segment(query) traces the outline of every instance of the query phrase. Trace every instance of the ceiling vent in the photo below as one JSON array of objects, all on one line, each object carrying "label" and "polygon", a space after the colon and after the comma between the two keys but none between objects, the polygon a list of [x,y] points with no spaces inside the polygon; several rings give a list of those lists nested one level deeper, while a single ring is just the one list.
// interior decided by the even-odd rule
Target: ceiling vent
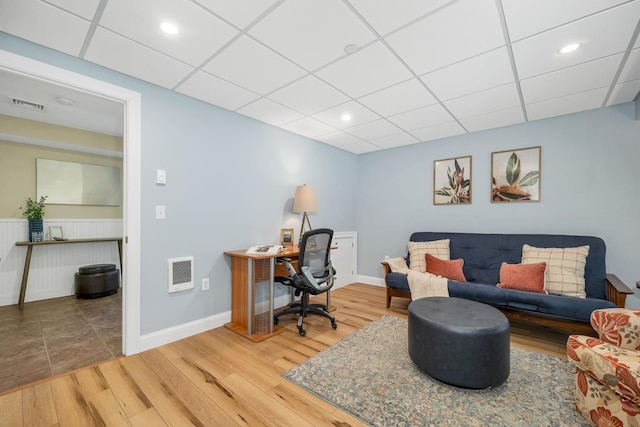
[{"label": "ceiling vent", "polygon": [[33,110],[44,112],[46,111],[46,107],[45,105],[17,98],[11,97],[9,97],[9,100],[12,105]]}]

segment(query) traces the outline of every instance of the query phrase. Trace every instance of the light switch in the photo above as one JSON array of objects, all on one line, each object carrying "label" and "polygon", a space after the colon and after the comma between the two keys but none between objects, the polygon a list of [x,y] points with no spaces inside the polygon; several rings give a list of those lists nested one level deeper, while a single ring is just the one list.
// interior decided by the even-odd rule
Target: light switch
[{"label": "light switch", "polygon": [[156,183],[159,184],[166,184],[166,170],[158,169],[156,171]]},{"label": "light switch", "polygon": [[156,219],[165,219],[166,217],[166,213],[165,206],[163,205],[156,205]]}]

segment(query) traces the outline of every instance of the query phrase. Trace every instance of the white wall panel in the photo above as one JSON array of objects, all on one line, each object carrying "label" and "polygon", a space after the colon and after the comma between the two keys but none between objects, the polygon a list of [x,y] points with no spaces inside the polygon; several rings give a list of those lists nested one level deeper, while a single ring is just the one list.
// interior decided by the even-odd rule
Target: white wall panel
[{"label": "white wall panel", "polygon": [[[82,265],[106,263],[114,263],[120,270],[118,247],[116,242],[96,242],[34,246],[30,265],[25,302],[71,295],[74,293],[74,275]],[[17,304],[27,249],[27,246],[16,246],[15,242],[27,240],[27,220],[0,219],[0,306]],[[118,237],[123,235],[123,220],[99,219],[62,219],[44,220],[45,238],[48,238],[49,225],[60,225],[63,229],[64,237],[68,239],[80,239],[110,237]]]}]

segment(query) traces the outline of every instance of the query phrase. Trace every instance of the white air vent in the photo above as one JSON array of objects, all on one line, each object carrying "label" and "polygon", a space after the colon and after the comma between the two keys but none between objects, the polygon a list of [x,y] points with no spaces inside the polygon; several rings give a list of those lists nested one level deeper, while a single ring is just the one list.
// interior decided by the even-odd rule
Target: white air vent
[{"label": "white air vent", "polygon": [[168,291],[171,293],[194,288],[193,274],[193,257],[187,257],[183,258],[168,259],[168,264],[169,270],[168,274],[169,282]]},{"label": "white air vent", "polygon": [[38,104],[38,103],[17,98],[11,97],[9,97],[9,100],[12,105],[20,107],[34,110],[43,112],[46,111],[46,106],[42,104]]}]

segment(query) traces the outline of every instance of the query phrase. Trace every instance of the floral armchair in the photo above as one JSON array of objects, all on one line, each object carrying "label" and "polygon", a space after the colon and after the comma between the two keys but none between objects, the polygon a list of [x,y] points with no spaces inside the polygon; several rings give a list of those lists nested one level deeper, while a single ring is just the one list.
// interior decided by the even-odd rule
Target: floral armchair
[{"label": "floral armchair", "polygon": [[589,321],[600,338],[577,335],[571,335],[567,342],[567,356],[576,366],[575,399],[576,410],[584,417],[597,426],[640,426],[640,311],[622,308],[593,310]]}]

